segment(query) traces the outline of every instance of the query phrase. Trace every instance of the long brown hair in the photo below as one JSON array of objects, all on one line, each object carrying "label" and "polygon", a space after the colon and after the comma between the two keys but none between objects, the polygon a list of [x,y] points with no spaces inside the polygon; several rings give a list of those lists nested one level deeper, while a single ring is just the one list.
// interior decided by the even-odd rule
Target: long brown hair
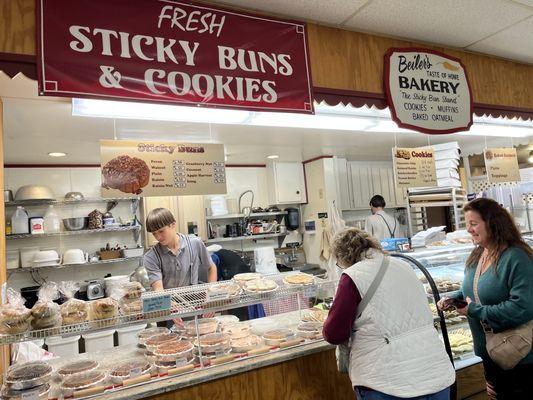
[{"label": "long brown hair", "polygon": [[331,248],[333,255],[341,262],[350,266],[368,257],[368,250],[373,249],[379,252],[383,252],[381,247],[378,241],[368,233],[362,230],[355,228],[349,228],[337,234],[337,235],[334,239]]},{"label": "long brown hair", "polygon": [[[486,225],[491,249],[488,255],[493,262],[495,268],[504,250],[509,247],[516,247],[522,249],[533,260],[533,252],[529,245],[524,241],[520,233],[512,216],[501,206],[495,200],[484,198],[478,198],[466,204],[463,209],[464,212],[473,211],[478,213]],[[471,253],[466,262],[466,267],[471,267],[476,266],[480,257],[484,250],[481,246],[477,246]]]}]

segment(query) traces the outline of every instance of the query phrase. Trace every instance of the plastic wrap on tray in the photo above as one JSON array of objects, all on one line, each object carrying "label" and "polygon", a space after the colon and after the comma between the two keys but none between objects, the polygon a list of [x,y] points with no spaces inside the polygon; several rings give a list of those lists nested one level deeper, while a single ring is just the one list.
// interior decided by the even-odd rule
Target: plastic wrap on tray
[{"label": "plastic wrap on tray", "polygon": [[109,297],[96,300],[90,301],[90,320],[104,320],[111,319],[116,317],[118,313],[118,303],[113,297]]},{"label": "plastic wrap on tray", "polygon": [[244,337],[249,336],[251,332],[251,327],[250,323],[246,322],[239,322],[237,323],[229,324],[225,324],[222,328],[222,332],[227,333],[232,340]]},{"label": "plastic wrap on tray", "polygon": [[62,326],[62,319],[60,307],[57,303],[53,302],[59,298],[59,291],[56,283],[52,282],[47,282],[40,287],[38,294],[38,300],[32,308],[31,311],[32,317],[31,324],[32,328],[36,330]]},{"label": "plastic wrap on tray", "polygon": [[11,288],[8,288],[6,294],[8,302],[0,306],[0,333],[5,334],[17,334],[25,332],[29,329],[31,318],[31,311],[24,306],[25,301],[20,294],[20,293]]},{"label": "plastic wrap on tray", "polygon": [[275,346],[280,344],[288,340],[294,339],[295,335],[294,331],[288,328],[278,328],[280,329],[269,330],[263,334],[263,338],[266,344]]},{"label": "plastic wrap on tray", "polygon": [[231,339],[230,344],[232,351],[237,353],[246,352],[258,347],[261,343],[261,338],[256,335],[250,335],[234,339]]},{"label": "plastic wrap on tray", "polygon": [[4,381],[12,390],[25,390],[37,387],[48,383],[51,379],[53,368],[48,363],[41,361],[36,361],[13,365],[7,370]]},{"label": "plastic wrap on tray", "polygon": [[211,334],[202,335],[194,342],[195,346],[200,347],[203,353],[214,353],[228,350],[230,342],[230,336],[225,333],[209,333]]},{"label": "plastic wrap on tray", "polygon": [[138,333],[138,345],[142,347],[145,347],[146,342],[150,337],[163,334],[167,334],[170,333],[170,329],[163,327],[151,327],[153,328],[148,328],[143,330]]},{"label": "plastic wrap on tray", "polygon": [[297,327],[296,332],[300,337],[305,338],[314,338],[322,336],[322,330],[323,324],[320,322],[300,322]]},{"label": "plastic wrap on tray", "polygon": [[105,371],[98,369],[96,369],[88,372],[83,372],[65,377],[60,385],[62,390],[67,393],[74,391],[86,389],[102,384],[103,386],[107,377]]},{"label": "plastic wrap on tray", "polygon": [[[43,385],[26,390],[15,390],[8,386],[3,387],[0,393],[0,398],[7,400],[21,400],[31,398],[33,399],[46,400],[49,398],[50,386],[49,384],[43,384]],[[35,393],[35,397],[30,395],[30,393]]]},{"label": "plastic wrap on tray", "polygon": [[59,292],[67,299],[60,307],[62,321],[62,325],[69,325],[82,323],[88,320],[89,306],[87,302],[79,299],[74,298],[75,293],[79,290],[79,285],[77,282],[69,281],[64,281],[59,284]]},{"label": "plastic wrap on tray", "polygon": [[121,384],[124,380],[134,378],[138,376],[146,374],[150,372],[152,365],[144,358],[140,358],[138,359],[133,359],[124,361],[119,363],[113,368],[109,371],[109,376],[113,382],[117,384]]},{"label": "plastic wrap on tray", "polygon": [[100,367],[97,361],[89,359],[85,359],[87,360],[82,360],[71,362],[65,364],[56,371],[62,379],[63,378],[76,374],[84,372],[86,373],[95,370]]},{"label": "plastic wrap on tray", "polygon": [[218,321],[213,318],[201,318],[197,320],[198,322],[198,332],[197,332],[195,320],[187,321],[185,324],[185,328],[187,335],[191,336],[195,336],[196,334],[203,335],[216,332],[218,328]]}]

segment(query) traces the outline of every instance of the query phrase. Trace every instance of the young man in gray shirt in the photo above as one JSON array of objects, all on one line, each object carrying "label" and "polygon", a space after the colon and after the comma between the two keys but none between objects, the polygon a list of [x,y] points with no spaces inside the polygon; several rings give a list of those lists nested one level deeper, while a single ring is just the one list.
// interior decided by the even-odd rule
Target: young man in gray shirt
[{"label": "young man in gray shirt", "polygon": [[152,289],[156,291],[166,289],[198,284],[200,282],[213,282],[217,280],[217,271],[204,244],[199,238],[187,236],[176,232],[176,220],[170,211],[164,208],[156,208],[149,213],[146,219],[146,229],[153,234],[158,243],[145,253],[143,260]]}]

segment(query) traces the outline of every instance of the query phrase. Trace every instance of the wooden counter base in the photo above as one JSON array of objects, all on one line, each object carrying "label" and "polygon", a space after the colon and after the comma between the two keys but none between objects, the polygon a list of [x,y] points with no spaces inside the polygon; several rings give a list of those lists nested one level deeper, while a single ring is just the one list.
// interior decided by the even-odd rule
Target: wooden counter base
[{"label": "wooden counter base", "polygon": [[[351,400],[355,398],[348,376],[337,373],[334,350],[325,351],[300,357],[292,360],[197,385],[148,398],[154,400],[226,399],[237,400],[316,400],[320,399],[339,400]],[[486,398],[483,393],[485,385],[482,365],[478,364],[457,372],[458,391],[458,399],[467,399],[473,396],[480,400]]]}]

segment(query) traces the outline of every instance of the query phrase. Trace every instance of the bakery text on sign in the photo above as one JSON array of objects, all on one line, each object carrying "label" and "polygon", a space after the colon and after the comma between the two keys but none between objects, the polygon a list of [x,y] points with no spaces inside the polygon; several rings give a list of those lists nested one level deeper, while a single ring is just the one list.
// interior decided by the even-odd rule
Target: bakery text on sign
[{"label": "bakery text on sign", "polygon": [[[96,27],[72,25],[68,29],[71,36],[69,46],[74,52],[89,53],[96,52],[103,56],[117,56],[128,60],[134,56],[142,60],[196,66],[196,61],[202,51],[200,43],[155,36],[151,36]],[[257,102],[276,103],[278,95],[275,81],[247,77],[185,73],[177,69],[170,72],[155,67],[144,70],[144,82],[150,92],[157,95],[170,94],[177,96],[183,96],[192,92],[202,97],[215,97],[219,99],[229,98],[233,100]],[[293,72],[290,54],[277,54],[218,45],[218,66],[220,70],[269,73],[276,75],[291,76]],[[189,13],[178,7],[166,5],[162,7],[158,19],[155,23],[159,29],[164,25],[184,31],[194,31],[198,33],[219,36],[224,27],[225,17],[209,12],[193,11]],[[122,74],[112,65],[101,65],[100,85],[105,88],[122,88],[121,82]],[[151,58],[148,54],[156,55]]]},{"label": "bakery text on sign", "polygon": [[385,56],[384,81],[385,89],[393,120],[401,127],[413,129],[426,133],[450,133],[468,130],[472,122],[472,104],[469,83],[461,61],[432,50],[408,48],[409,49],[390,49]]}]

